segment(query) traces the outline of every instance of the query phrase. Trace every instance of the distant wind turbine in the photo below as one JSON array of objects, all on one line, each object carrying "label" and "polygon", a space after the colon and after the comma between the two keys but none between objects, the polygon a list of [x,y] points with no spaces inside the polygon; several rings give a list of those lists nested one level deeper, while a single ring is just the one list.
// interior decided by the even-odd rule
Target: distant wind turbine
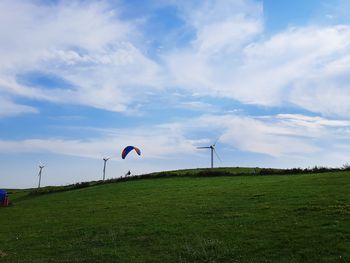
[{"label": "distant wind turbine", "polygon": [[221,160],[219,156],[216,151],[215,147],[218,140],[212,145],[208,146],[197,147],[197,149],[210,149],[211,151],[211,168],[215,167],[214,166],[214,152],[216,156],[221,162]]},{"label": "distant wind turbine", "polygon": [[103,159],[104,163],[103,172],[103,182],[105,179],[105,175],[106,165],[107,161],[111,158],[109,157],[104,157]]},{"label": "distant wind turbine", "polygon": [[40,188],[41,181],[42,171],[42,169],[46,166],[44,165],[40,162],[39,163],[39,174],[38,172],[39,179],[38,188]]}]

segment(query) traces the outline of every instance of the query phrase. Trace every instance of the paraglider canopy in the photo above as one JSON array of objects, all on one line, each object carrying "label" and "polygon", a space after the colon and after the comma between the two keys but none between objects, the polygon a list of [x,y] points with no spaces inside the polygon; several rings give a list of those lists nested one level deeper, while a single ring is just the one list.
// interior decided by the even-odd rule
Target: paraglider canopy
[{"label": "paraglider canopy", "polygon": [[138,155],[141,155],[141,152],[139,148],[132,146],[127,146],[127,148],[126,146],[122,152],[122,159],[125,159],[126,157],[129,153],[130,152],[133,150],[135,150]]}]

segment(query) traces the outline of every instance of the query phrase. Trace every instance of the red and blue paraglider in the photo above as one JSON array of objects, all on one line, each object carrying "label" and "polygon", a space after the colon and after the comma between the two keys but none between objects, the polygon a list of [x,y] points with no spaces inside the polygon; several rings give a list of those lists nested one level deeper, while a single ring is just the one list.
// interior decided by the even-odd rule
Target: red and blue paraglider
[{"label": "red and blue paraglider", "polygon": [[125,159],[126,157],[129,153],[130,152],[133,150],[135,150],[135,152],[139,155],[141,155],[141,152],[139,148],[132,146],[127,146],[127,148],[126,146],[122,152],[122,159]]}]

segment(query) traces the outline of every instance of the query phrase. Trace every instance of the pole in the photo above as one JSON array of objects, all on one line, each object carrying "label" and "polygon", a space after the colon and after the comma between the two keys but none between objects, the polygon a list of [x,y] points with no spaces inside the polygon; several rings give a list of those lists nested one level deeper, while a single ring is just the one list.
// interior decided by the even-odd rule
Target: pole
[{"label": "pole", "polygon": [[211,148],[211,168],[213,168],[213,152],[214,148],[212,146]]},{"label": "pole", "polygon": [[40,166],[39,177],[39,181],[38,188],[40,188],[41,179],[41,175],[42,169]]},{"label": "pole", "polygon": [[107,160],[105,159],[104,160],[103,176],[103,182],[105,179],[105,174],[106,164]]}]

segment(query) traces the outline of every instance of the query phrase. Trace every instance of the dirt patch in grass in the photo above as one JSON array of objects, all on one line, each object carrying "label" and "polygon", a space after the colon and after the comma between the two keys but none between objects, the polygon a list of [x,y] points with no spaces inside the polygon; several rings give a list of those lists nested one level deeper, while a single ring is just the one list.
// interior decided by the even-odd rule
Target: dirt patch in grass
[{"label": "dirt patch in grass", "polygon": [[3,258],[7,256],[7,254],[1,250],[0,251],[0,258]]}]

